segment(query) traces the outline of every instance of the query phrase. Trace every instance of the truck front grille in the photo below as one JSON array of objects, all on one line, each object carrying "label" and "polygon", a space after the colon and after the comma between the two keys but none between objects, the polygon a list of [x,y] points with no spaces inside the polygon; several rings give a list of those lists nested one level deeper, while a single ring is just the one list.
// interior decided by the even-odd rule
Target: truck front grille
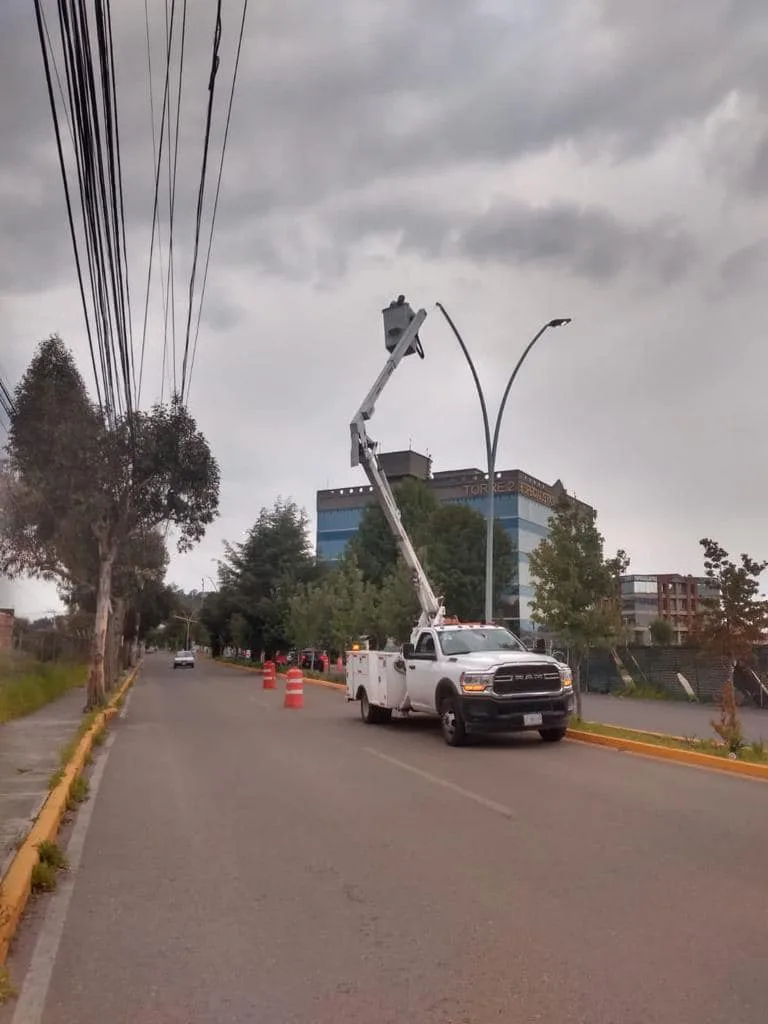
[{"label": "truck front grille", "polygon": [[556,693],[562,689],[562,682],[558,669],[549,663],[533,664],[507,665],[499,667],[495,672],[493,688],[495,693],[502,695],[541,693]]}]

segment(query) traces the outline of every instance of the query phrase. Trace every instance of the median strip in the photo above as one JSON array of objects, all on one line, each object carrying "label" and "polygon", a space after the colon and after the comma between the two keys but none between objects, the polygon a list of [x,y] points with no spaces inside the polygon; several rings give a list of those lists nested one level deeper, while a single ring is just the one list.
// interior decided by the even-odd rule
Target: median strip
[{"label": "median strip", "polygon": [[746,748],[742,757],[730,755],[725,747],[719,747],[712,741],[681,737],[590,722],[578,722],[569,727],[567,737],[572,740],[677,763],[706,768],[739,776],[768,781],[768,761],[763,754],[755,752],[756,747]]},{"label": "median strip", "polygon": [[96,714],[72,745],[68,758],[51,786],[51,790],[27,835],[19,847],[0,883],[0,965],[4,964],[7,957],[10,943],[17,928],[31,891],[33,876],[40,859],[41,844],[52,843],[56,838],[66,810],[79,795],[76,787],[80,774],[88,759],[92,748],[102,734],[105,727],[118,712],[125,694],[137,677],[140,666],[136,666],[104,709]]}]

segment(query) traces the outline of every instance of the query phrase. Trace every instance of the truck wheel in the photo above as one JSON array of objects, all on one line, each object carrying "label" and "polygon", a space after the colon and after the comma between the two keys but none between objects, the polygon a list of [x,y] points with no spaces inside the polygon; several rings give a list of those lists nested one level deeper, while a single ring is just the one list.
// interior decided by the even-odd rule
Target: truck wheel
[{"label": "truck wheel", "polygon": [[391,710],[382,708],[375,705],[371,705],[366,691],[363,689],[361,693],[360,702],[361,717],[366,724],[380,724],[387,721],[391,718]]},{"label": "truck wheel", "polygon": [[567,727],[554,727],[539,730],[541,738],[544,742],[557,743],[566,737]]},{"label": "truck wheel", "polygon": [[465,724],[457,698],[450,696],[445,698],[441,704],[440,711],[441,727],[444,740],[448,745],[456,747],[466,745],[468,738]]}]

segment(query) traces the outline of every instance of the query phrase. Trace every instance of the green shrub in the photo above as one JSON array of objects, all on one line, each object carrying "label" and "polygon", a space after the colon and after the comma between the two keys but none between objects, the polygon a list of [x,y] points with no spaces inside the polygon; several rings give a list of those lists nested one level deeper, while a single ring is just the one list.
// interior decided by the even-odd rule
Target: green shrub
[{"label": "green shrub", "polygon": [[51,892],[56,888],[57,882],[57,869],[52,865],[47,862],[41,861],[35,865],[32,872],[31,887],[33,893]]},{"label": "green shrub", "polygon": [[49,840],[43,840],[37,846],[40,862],[45,863],[56,869],[64,869],[68,867],[68,862],[66,857],[57,842]]}]

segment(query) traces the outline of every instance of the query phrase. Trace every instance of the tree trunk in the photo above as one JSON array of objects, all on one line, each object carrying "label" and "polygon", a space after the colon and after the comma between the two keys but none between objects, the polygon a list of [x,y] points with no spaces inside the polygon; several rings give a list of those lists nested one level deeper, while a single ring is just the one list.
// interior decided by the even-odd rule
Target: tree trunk
[{"label": "tree trunk", "polygon": [[113,611],[110,620],[110,628],[109,633],[110,641],[108,663],[108,671],[105,678],[105,687],[108,692],[112,690],[118,679],[123,668],[122,647],[124,623],[126,611],[125,607],[126,603],[124,599],[118,598],[112,602]]},{"label": "tree trunk", "polygon": [[140,655],[140,629],[141,617],[140,612],[136,612],[136,624],[133,642],[131,648],[130,667],[134,667],[138,662]]},{"label": "tree trunk", "polygon": [[582,712],[581,666],[581,657],[577,656],[574,663],[572,671],[573,677],[573,684],[575,700],[575,708],[577,720],[581,721],[583,717]]},{"label": "tree trunk", "polygon": [[94,628],[94,636],[91,663],[87,685],[85,712],[104,705],[105,700],[105,657],[107,642],[111,594],[112,572],[115,555],[114,547],[106,549],[99,543],[100,560]]}]

